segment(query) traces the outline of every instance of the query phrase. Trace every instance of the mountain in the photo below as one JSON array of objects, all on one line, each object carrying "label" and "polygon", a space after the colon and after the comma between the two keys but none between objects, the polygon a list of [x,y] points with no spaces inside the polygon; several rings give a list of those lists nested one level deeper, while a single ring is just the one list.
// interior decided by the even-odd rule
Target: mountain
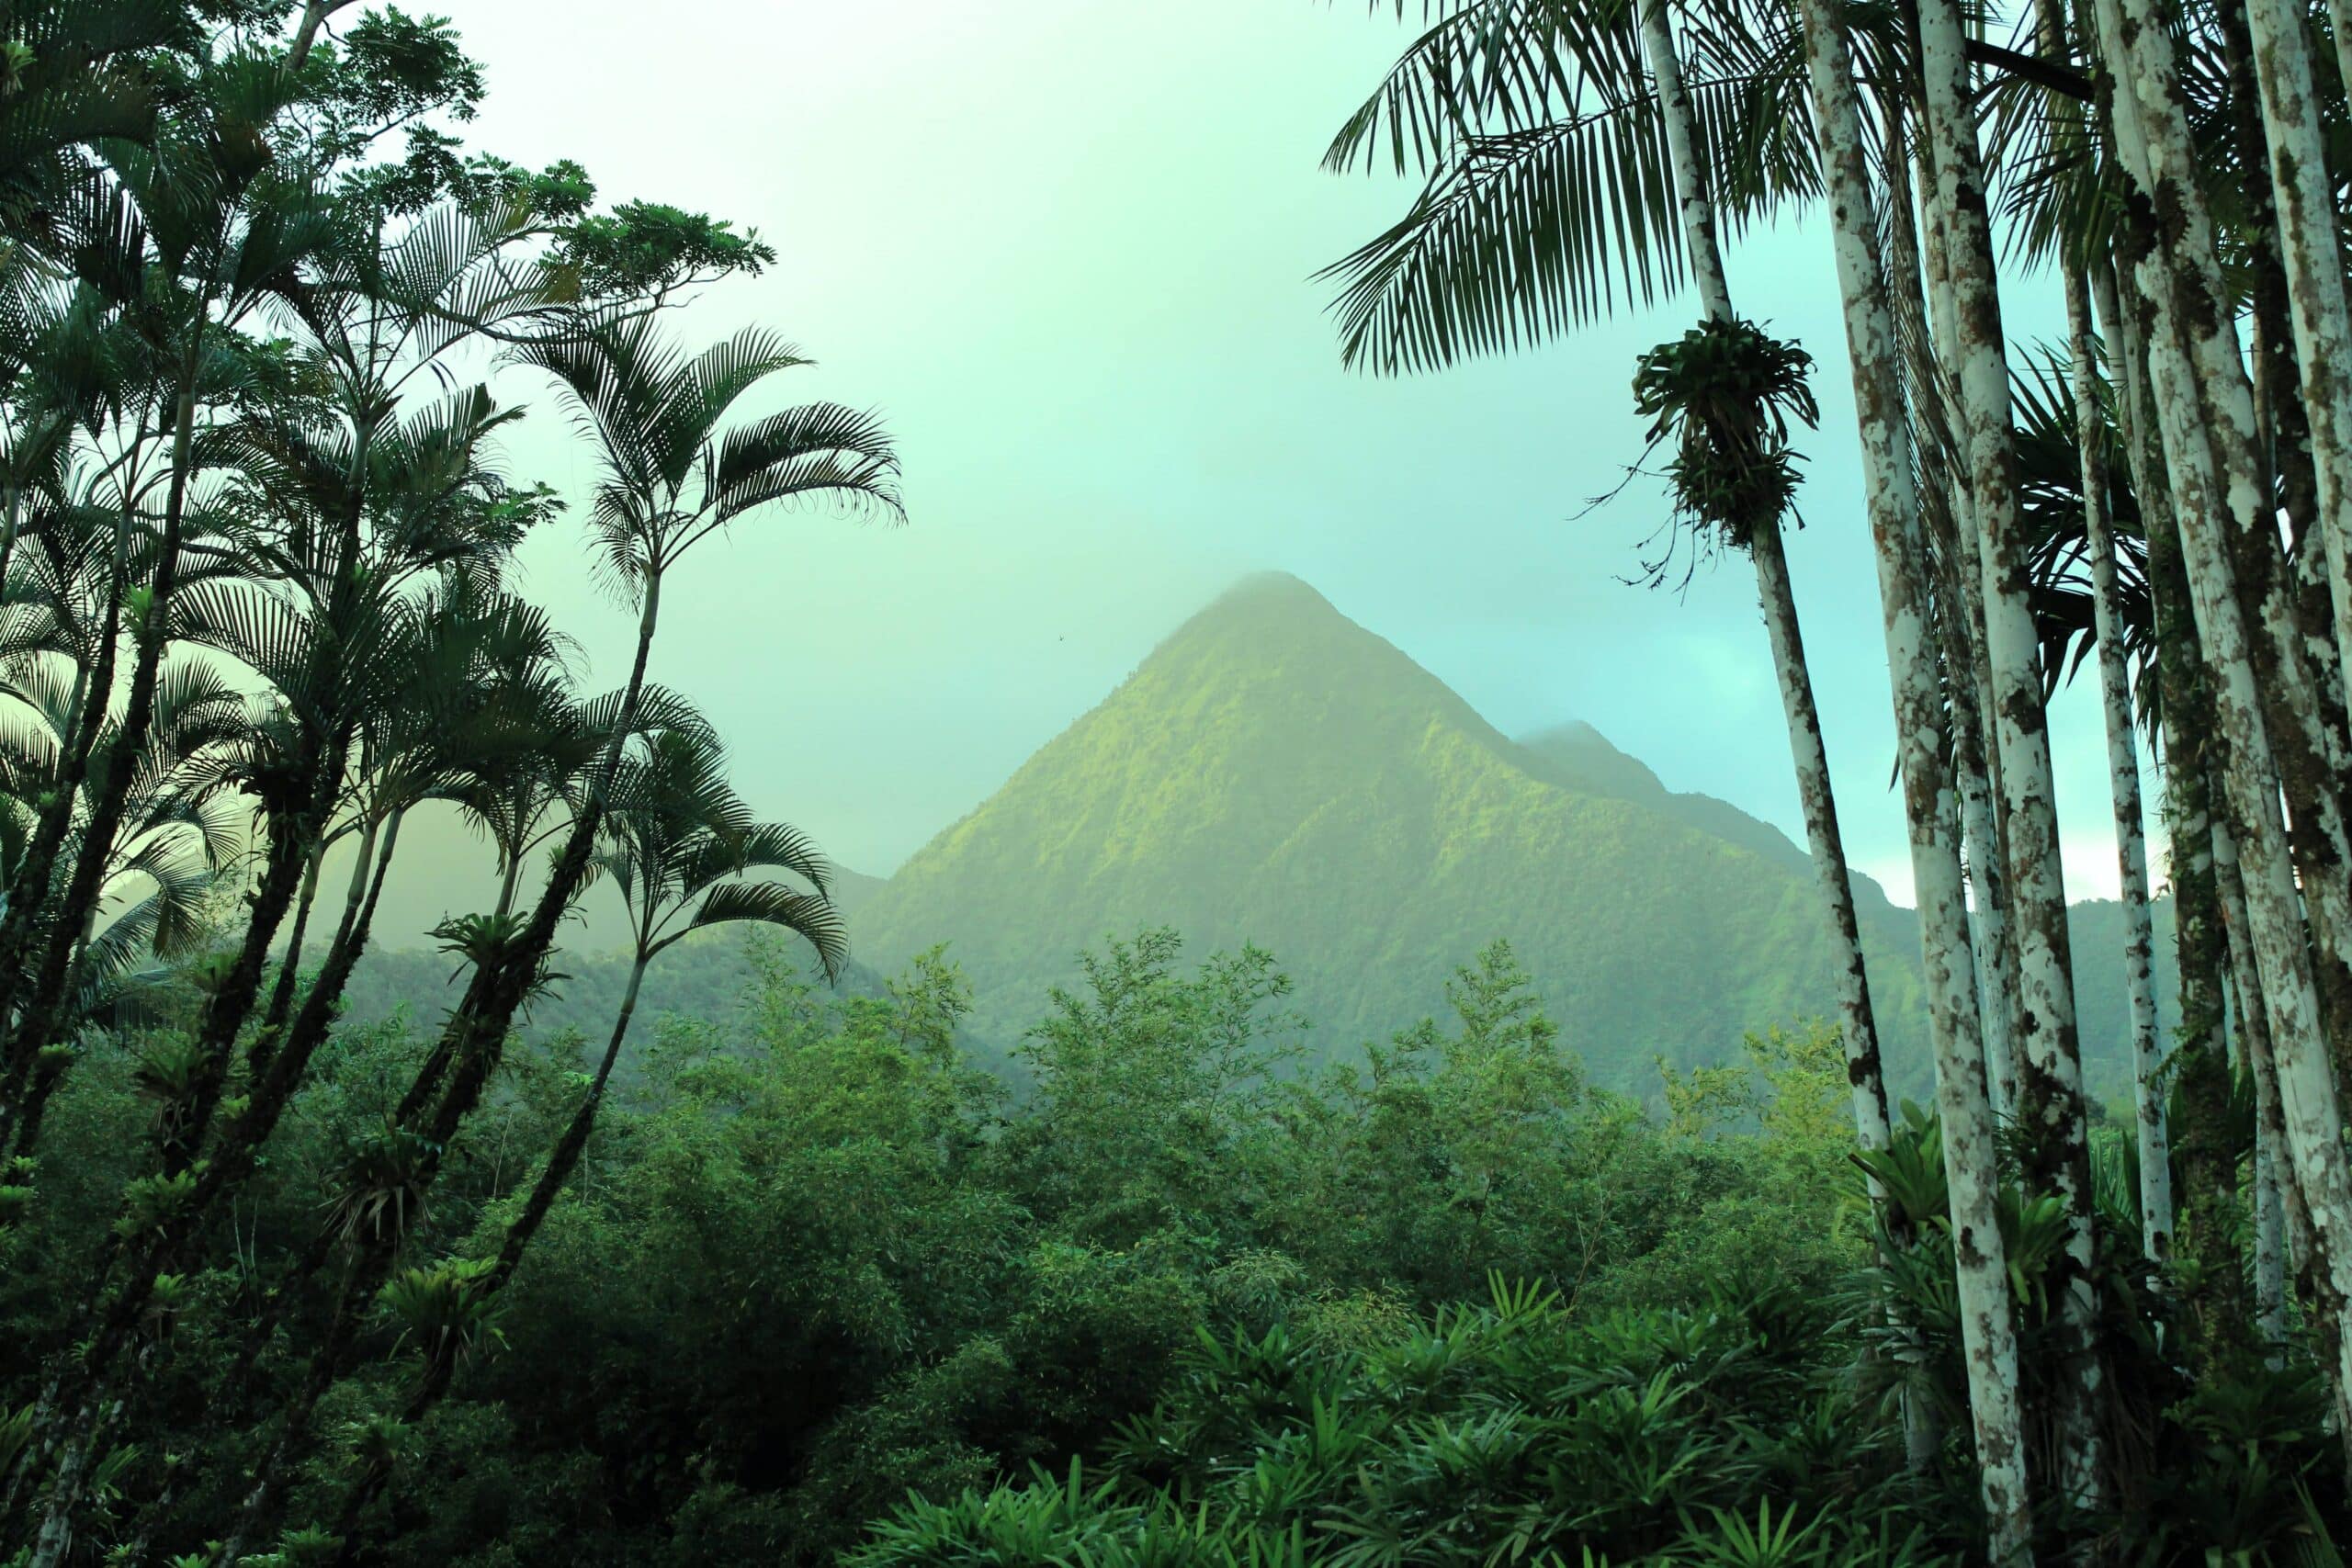
[{"label": "mountain", "polygon": [[[1185,933],[1196,955],[1251,940],[1273,951],[1297,983],[1294,999],[1329,1050],[1345,1050],[1442,1009],[1444,980],[1489,940],[1507,936],[1600,1081],[1647,1089],[1653,1055],[1681,1064],[1728,1058],[1746,1031],[1834,1013],[1831,968],[1806,853],[1779,829],[1713,796],[1675,792],[1589,725],[1570,722],[1513,742],[1395,647],[1350,621],[1303,582],[1280,575],[1249,579],[1175,632],[1111,696],[1038,752],[998,793],[885,880],[838,868],[832,894],[850,921],[855,955],[845,987],[868,993],[916,952],[944,941],[977,987],[972,1039],[1000,1053],[1044,1011],[1047,987],[1074,978],[1081,949],[1161,923]],[[1895,1092],[1924,1098],[1929,1088],[1916,916],[1858,876],[1856,900]],[[2087,1077],[2103,1099],[2129,1096],[2120,906],[2093,901],[2071,910]],[[718,932],[675,948],[650,973],[639,1017],[649,1028],[667,1013],[733,1029],[752,967],[740,937]],[[533,1011],[526,1032],[605,1037],[627,974],[607,936],[582,925],[558,965],[569,977]],[[369,953],[353,977],[347,1016],[366,1024],[405,1004],[428,1023],[456,1000],[447,956],[399,948]],[[2157,905],[2158,984],[2171,1022],[2170,909]]]},{"label": "mountain", "polygon": [[[1628,1087],[1645,1080],[1653,1054],[1681,1063],[1723,1058],[1746,1031],[1832,1010],[1832,966],[1804,857],[1778,832],[1719,802],[1667,792],[1647,770],[1582,727],[1514,743],[1441,682],[1293,578],[1249,579],[1174,632],[1113,694],[1031,758],[989,800],[917,852],[861,909],[853,928],[862,960],[886,969],[941,940],[974,979],[978,1035],[1010,1041],[1038,1013],[1045,986],[1071,978],[1080,949],[1151,925],[1172,925],[1202,953],[1251,940],[1272,950],[1296,982],[1294,1001],[1334,1049],[1381,1036],[1442,1006],[1444,980],[1485,943],[1507,936],[1599,1078]],[[1921,1016],[1916,934],[1876,890],[1865,942],[1890,1022]],[[1896,1025],[1890,1044],[1922,1065],[1916,1031]]]},{"label": "mountain", "polygon": [[[1646,765],[1616,748],[1588,722],[1571,721],[1521,739],[1521,743],[1548,777],[1567,788],[1631,801],[1697,830],[1753,852],[1801,874],[1811,874],[1810,855],[1779,829],[1719,799],[1700,794],[1670,792]],[[1858,877],[1855,891],[1859,908],[1892,908],[1882,888],[1867,877]]]}]

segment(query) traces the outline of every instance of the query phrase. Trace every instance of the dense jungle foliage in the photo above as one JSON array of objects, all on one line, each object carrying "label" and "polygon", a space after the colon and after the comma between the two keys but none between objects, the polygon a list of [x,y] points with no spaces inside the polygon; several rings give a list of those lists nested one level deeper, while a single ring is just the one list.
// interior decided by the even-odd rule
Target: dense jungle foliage
[{"label": "dense jungle foliage", "polygon": [[[1964,1422],[1951,1304],[1928,1243],[1873,1264],[1889,1226],[1931,1236],[1940,1200],[1932,1124],[1916,1122],[1882,1163],[1892,1206],[1874,1209],[1851,1155],[1837,1040],[1820,1029],[1753,1037],[1737,1065],[1669,1077],[1659,1111],[1591,1087],[1506,945],[1456,974],[1450,1015],[1397,1033],[1353,1066],[1292,1072],[1301,1027],[1274,960],[1255,949],[1187,964],[1171,932],[1152,931],[1087,955],[1085,984],[1056,996],[1020,1049],[1033,1088],[1015,1100],[956,1048],[967,992],[953,967],[926,959],[869,997],[834,994],[764,945],[734,1031],[666,1016],[511,1292],[477,1305],[466,1282],[494,1251],[580,1079],[582,1041],[513,1056],[478,1137],[419,1213],[355,1212],[345,1172],[385,1151],[388,1112],[427,1041],[409,1017],[336,1036],[233,1216],[220,1266],[175,1281],[140,1330],[164,1363],[90,1525],[99,1551],[143,1529],[159,1484],[177,1535],[216,1529],[266,1435],[248,1416],[300,1362],[247,1339],[272,1286],[247,1260],[300,1246],[321,1225],[406,1224],[412,1251],[369,1320],[365,1371],[336,1390],[291,1496],[282,1561],[332,1557],[325,1527],[363,1468],[382,1458],[393,1478],[362,1525],[383,1563],[1486,1563],[1521,1551],[1567,1561],[1844,1563],[1962,1562],[1972,1544],[1964,1465],[1906,1472],[1903,1404]],[[2334,1515],[2323,1399],[2311,1369],[2250,1366],[2224,1388],[2190,1391],[2143,1344],[2124,1361],[2145,1493],[2105,1526],[2141,1550],[2290,1551]],[[6,1284],[0,1345],[46,1343],[169,1101],[140,1084],[153,1037],[123,1042],[124,1071],[85,1074],[52,1115],[63,1173]],[[2043,1307],[2049,1215],[2019,1212],[2020,1302]],[[2160,1324],[2136,1271],[2105,1281],[2120,1320]],[[413,1421],[401,1415],[432,1368],[455,1363],[454,1395]],[[282,1317],[294,1346],[334,1304],[316,1282]],[[1918,1306],[1924,1343],[1889,1344],[1888,1297]],[[2128,1231],[2128,1181],[2107,1193]]]}]

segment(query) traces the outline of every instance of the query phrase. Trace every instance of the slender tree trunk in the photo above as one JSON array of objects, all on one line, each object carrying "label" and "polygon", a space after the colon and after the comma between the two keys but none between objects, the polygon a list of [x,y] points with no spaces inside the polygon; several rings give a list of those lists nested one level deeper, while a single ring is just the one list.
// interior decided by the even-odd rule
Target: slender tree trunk
[{"label": "slender tree trunk", "polygon": [[21,514],[21,486],[12,481],[5,485],[5,529],[0,531],[0,582],[5,582],[7,570],[19,533]]},{"label": "slender tree trunk", "polygon": [[502,919],[512,912],[517,888],[522,860],[522,852],[519,846],[502,869],[500,894],[494,912]]},{"label": "slender tree trunk", "polygon": [[265,1070],[290,1013],[296,991],[310,916],[314,906],[322,867],[327,846],[323,836],[309,855],[295,908],[295,920],[282,956],[261,1030],[248,1054],[249,1071],[257,1074]]},{"label": "slender tree trunk", "polygon": [[[2170,1065],[2176,1111],[2170,1129],[2177,1168],[2176,1253],[2198,1266],[2183,1274],[2191,1295],[2189,1317],[2211,1358],[2220,1359],[2242,1340],[2247,1325],[2233,1231],[2238,1176],[2223,1032],[2222,978],[2225,950],[2211,846],[2220,728],[2184,546],[2192,520],[2210,536],[2220,482],[2193,396],[2159,402],[2160,392],[2187,376],[2173,321],[2172,296],[2150,206],[2143,201],[2126,204],[2120,233],[2122,263],[2133,270],[2137,286],[2127,309],[2110,276],[2102,274],[2099,303],[2120,358],[2137,494],[2148,545],[2148,573],[2155,620],[2165,748],[2165,793],[2181,1013]],[[2120,160],[2144,172],[2136,104],[2128,94],[2102,92],[2105,130]],[[2114,26],[2111,4],[2098,13],[2101,33]]]},{"label": "slender tree trunk", "polygon": [[[2174,346],[2171,288],[2161,257],[2144,250],[2139,260],[2143,293],[2154,308],[2161,330],[2151,335],[2154,394],[2174,473],[2175,505],[2199,637],[2205,649],[2246,898],[2248,936],[2259,969],[2294,1176],[2310,1212],[2315,1252],[2334,1305],[2338,1398],[2352,1383],[2344,1303],[2352,1296],[2352,1178],[2346,1170],[2341,1111],[2319,1010],[2318,995],[2263,702],[2255,673],[2253,631],[2245,623],[2225,532],[2237,528],[2246,485],[2233,468],[2224,496],[2219,456],[2201,433],[2208,406],[2184,354]],[[2154,151],[2138,114],[2171,74],[2145,59],[2147,27],[2128,34],[2120,0],[2098,0],[2100,29],[2110,59],[2131,59],[2139,69],[2137,105],[2117,94],[2117,145],[2143,190],[2151,190]],[[2251,433],[2250,392],[2246,391],[2238,435]],[[2177,200],[2177,173],[2166,175],[2162,186]],[[2216,433],[2213,445],[2225,450],[2242,444]],[[2246,388],[2241,363],[2235,386]]]},{"label": "slender tree trunk", "polygon": [[632,1021],[650,956],[640,945],[607,1044],[585,1096],[539,1177],[525,1206],[509,1227],[489,1288],[501,1289],[519,1265],[524,1253],[582,1156]]},{"label": "slender tree trunk", "polygon": [[[2247,931],[2248,921],[2233,840],[2225,825],[2218,825],[2214,840],[2215,860],[2229,936],[2243,1050],[2255,1089],[2256,1119],[2256,1194],[2255,1327],[2267,1364],[2280,1366],[2289,1333],[2285,1274],[2289,1264],[2299,1280],[2323,1354],[2323,1365],[2334,1366],[2340,1351],[2337,1337],[2341,1310],[2318,1258],[2308,1207],[2293,1178],[2293,1165],[2258,970]],[[2342,1381],[2330,1378],[2340,1439],[2352,1444],[2352,1398]]]},{"label": "slender tree trunk", "polygon": [[[2352,940],[2352,861],[2339,793],[2343,757],[2325,728],[2256,434],[2252,394],[2187,119],[2173,39],[2152,0],[2103,0],[2098,8],[2104,54],[2126,90],[2114,94],[2119,152],[2160,240],[2154,266],[2142,268],[2143,289],[2168,317],[2182,355],[2185,388],[2197,401],[2178,414],[2181,432],[2202,431],[2233,584],[2241,600],[2253,691],[2264,708],[2266,746],[2245,766],[2275,768],[2291,811],[2288,846],[2306,894],[2322,995],[2346,998],[2333,1012],[2352,1014],[2352,976],[2342,944]],[[2352,1052],[2342,1032],[2352,1021],[2321,1015],[2340,1061]],[[2252,824],[2242,822],[2241,851],[2251,860],[2257,853]]]},{"label": "slender tree trunk", "polygon": [[2166,1128],[2184,1179],[2173,1244],[2178,1256],[2196,1266],[2185,1274],[2201,1337],[2217,1348],[2238,1342],[2245,1322],[2238,1280],[2235,1217],[2239,1188],[2230,1075],[2225,1054],[2222,982],[2227,950],[2212,844],[2218,818],[2211,782],[2220,775],[2213,751],[2214,718],[2177,537],[2170,525],[2170,510],[2151,513],[2143,503],[2150,526],[2149,576],[2156,607],[2159,668],[2165,710],[2166,799],[2180,1016],[2167,1077],[2181,1111],[2179,1123]]},{"label": "slender tree trunk", "polygon": [[2001,1565],[2025,1562],[2031,1536],[2018,1402],[2015,1325],[1996,1207],[1997,1175],[1960,856],[1950,829],[1950,784],[1945,775],[1942,708],[1932,647],[1918,513],[1897,355],[1851,62],[1835,0],[1801,0],[1808,83],[1826,186],[1883,608],[1934,1035],[1964,1356],[1980,1482],[1993,1560]]},{"label": "slender tree trunk", "polygon": [[[583,1155],[631,1022],[650,958],[640,943],[607,1044],[584,1097],[503,1238],[495,1267],[479,1287],[484,1300],[501,1291],[512,1280],[524,1255]],[[335,1532],[344,1541],[336,1562],[345,1565],[357,1562],[358,1523],[391,1476],[388,1460],[373,1457],[345,1495]],[[421,1383],[401,1418],[412,1426],[423,1419],[448,1389],[450,1365],[438,1361]]]},{"label": "slender tree trunk", "polygon": [[2216,821],[2213,829],[2213,862],[2231,958],[2232,998],[2241,1060],[2256,1090],[2256,1133],[2253,1166],[2255,1246],[2253,1285],[2256,1331],[2267,1362],[2276,1368],[2287,1332],[2285,1279],[2285,1222],[2280,1168],[2286,1157],[2284,1122],[2268,1038],[2267,1015],[2245,925],[2246,916],[2233,837],[2225,822]]},{"label": "slender tree trunk", "polygon": [[[1774,658],[1809,846],[1840,970],[1838,994],[1841,1032],[1859,1144],[1865,1151],[1884,1149],[1891,1136],[1879,1042],[1830,773],[1778,519],[1754,531],[1749,551],[1758,577],[1760,607]],[[1670,155],[1687,254],[1705,314],[1716,321],[1735,320],[1717,231],[1714,209],[1693,144],[1694,118],[1664,0],[1644,0],[1639,8],[1645,54],[1653,75]]]},{"label": "slender tree trunk", "polygon": [[2064,281],[2075,414],[2084,489],[2086,550],[2091,572],[2095,633],[2108,742],[2109,772],[2126,931],[2124,967],[2131,1021],[2141,1173],[2143,1247],[2150,1258],[2161,1261],[2170,1251],[2173,1203],[2153,960],[2154,939],[2132,699],[2124,649],[2115,543],[2109,516],[2105,412],[2098,388],[2088,282],[2081,271],[2069,267]]},{"label": "slender tree trunk", "polygon": [[345,905],[333,941],[336,947],[345,946],[351,940],[368,893],[373,883],[375,849],[385,817],[371,813],[366,818],[346,891]]},{"label": "slender tree trunk", "polygon": [[[1964,676],[1948,676],[1954,707],[1974,698],[1964,736],[1973,729],[1981,759],[1981,779],[1962,778],[1962,789],[1982,791],[1983,831],[1972,833],[1967,859],[1980,909],[1979,935],[1989,950],[1977,955],[1981,991],[1998,999],[1987,1011],[1987,1048],[2001,1109],[2013,1119],[2018,1114],[2028,1074],[2019,941],[2008,886],[2009,831],[2004,810],[1997,701],[1989,650],[1984,542],[1970,478],[1971,454],[1964,432],[1952,434],[1953,423],[1966,424],[1957,386],[1931,355],[1939,423],[1958,465],[1949,490],[1953,533],[1945,557],[1949,600],[1964,614],[1967,662]],[[1918,162],[1922,188],[1929,311],[1941,358],[1957,359],[1960,331],[1948,245],[1952,219],[1945,210],[1934,164],[1923,143]]]},{"label": "slender tree trunk", "polygon": [[[2346,573],[2347,551],[2352,551],[2352,316],[2348,316],[2335,203],[2310,58],[2307,9],[2278,0],[2243,0],[2269,152],[2270,197],[2275,214],[2302,392],[2316,470],[2318,510],[2315,544],[2323,548],[2333,608],[2338,670],[2352,670],[2352,577]],[[2236,0],[2222,0],[2222,10],[2234,13]]]},{"label": "slender tree trunk", "polygon": [[[2297,221],[2293,194],[2278,192],[2271,173],[2278,166],[2289,179],[2300,175],[2293,159],[2277,160],[2266,130],[2267,105],[2261,81],[2265,51],[2243,0],[2228,0],[2213,12],[2222,36],[2232,134],[2241,160],[2253,350],[2250,368],[2257,411],[2256,458],[2266,490],[2297,530],[2298,560],[2283,561],[2275,526],[2255,542],[2297,625],[2282,640],[2298,644],[2309,672],[2321,754],[2300,765],[2311,784],[2290,794],[2290,838],[2307,883],[2333,864],[2338,895],[2305,886],[2306,915],[2314,934],[2322,1017],[2335,1053],[2339,1077],[2352,1067],[2352,967],[2346,967],[2346,943],[2352,939],[2352,906],[2340,892],[2347,863],[2330,858],[2324,813],[2315,815],[2309,793],[2324,791],[2339,816],[2352,744],[2343,705],[2344,649],[2351,634],[2335,602],[2344,581],[2337,526],[2352,497],[2337,481],[2352,470],[2352,453],[2341,445],[2352,424],[2328,425],[2327,408],[2312,395],[2346,397],[2352,388],[2340,366],[2306,372],[2296,316],[2301,282],[2324,294],[2340,328],[2345,309],[2341,281],[2294,276],[2289,254]],[[2334,226],[2324,212],[2319,217],[2334,255]],[[2330,331],[2332,354],[2345,350],[2342,333]],[[2308,53],[2300,36],[2290,45],[2298,59]]]},{"label": "slender tree trunk", "polygon": [[[586,804],[571,827],[529,922],[494,963],[478,967],[465,995],[395,1114],[402,1125],[411,1125],[454,1071],[481,1053],[493,1053],[481,1073],[485,1079],[507,1028],[552,942],[554,931],[584,881],[595,835],[602,824],[607,789],[636,722],[659,613],[661,579],[657,572],[648,580],[631,674],[616,716],[614,732],[593,776]],[[458,1120],[471,1109],[470,1093],[479,1091],[459,1093]],[[508,874],[514,875],[521,858],[518,851]]]},{"label": "slender tree trunk", "polygon": [[2030,1188],[2061,1198],[2070,1223],[2063,1314],[2072,1343],[2061,1405],[2063,1478],[2073,1506],[2096,1508],[2101,1496],[2099,1413],[2101,1367],[2096,1344],[2095,1227],[2064,893],[2037,629],[2029,603],[2028,547],[2018,500],[2009,380],[1962,19],[1956,0],[1920,0],[1917,9],[1924,95],[1935,160],[1939,210],[1950,223],[1958,374],[1970,458],[1970,487],[1984,557],[1987,649],[1992,666],[2009,881],[2019,954],[2020,1019],[2028,1068],[2018,1107]]}]

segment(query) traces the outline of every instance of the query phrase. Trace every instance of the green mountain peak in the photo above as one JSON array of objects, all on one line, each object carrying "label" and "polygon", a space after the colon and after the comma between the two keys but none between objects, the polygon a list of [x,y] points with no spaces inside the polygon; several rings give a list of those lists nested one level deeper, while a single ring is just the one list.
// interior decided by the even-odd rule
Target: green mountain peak
[{"label": "green mountain peak", "polygon": [[1653,774],[1610,748],[1657,799],[1598,786],[1502,735],[1441,681],[1293,577],[1246,579],[1172,632],[1114,692],[1038,751],[986,803],[922,848],[857,914],[861,959],[887,966],[943,940],[975,980],[977,1032],[1009,1042],[1088,945],[1150,925],[1173,925],[1202,952],[1253,940],[1274,948],[1298,985],[1295,999],[1335,1049],[1386,1033],[1442,1005],[1444,980],[1488,941],[1510,937],[1598,1073],[1631,1082],[1653,1055],[1709,1060],[1736,1048],[1741,1031],[1830,1009],[1830,970],[1804,878],[1773,857],[1678,818]]}]

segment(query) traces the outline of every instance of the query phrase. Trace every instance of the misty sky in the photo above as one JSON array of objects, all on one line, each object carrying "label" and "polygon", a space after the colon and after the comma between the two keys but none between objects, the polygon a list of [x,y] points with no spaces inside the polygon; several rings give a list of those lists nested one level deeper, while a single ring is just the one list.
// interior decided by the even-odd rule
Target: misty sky
[{"label": "misty sky", "polygon": [[[1411,189],[1396,180],[1322,174],[1320,151],[1405,36],[1351,0],[1203,0],[1152,7],[1121,0],[876,0],[825,7],[724,0],[650,8],[639,0],[444,0],[492,86],[470,141],[525,163],[577,158],[611,197],[661,198],[756,225],[783,255],[769,276],[710,293],[678,322],[697,342],[754,320],[779,328],[820,362],[784,378],[791,399],[831,398],[883,409],[904,448],[910,525],[898,530],[813,514],[765,518],[690,559],[667,587],[655,674],[699,699],[729,739],[751,803],[810,830],[842,864],[886,874],[1119,682],[1168,630],[1247,570],[1287,569],[1442,677],[1507,733],[1582,716],[1678,787],[1718,795],[1802,836],[1781,719],[1745,562],[1723,562],[1679,600],[1622,582],[1662,513],[1656,486],[1638,484],[1601,513],[1578,517],[1639,450],[1628,388],[1635,354],[1687,326],[1694,308],[1681,297],[1534,353],[1397,381],[1343,372],[1316,271],[1401,213]],[[1874,575],[1861,514],[1843,347],[1826,234],[1811,223],[1746,237],[1730,259],[1738,306],[1815,351],[1825,410],[1792,554],[1851,851],[1900,899],[1909,897]],[[2116,879],[2092,674],[2057,714],[2070,893],[2111,896]],[[587,645],[598,682],[618,682],[631,618],[593,587],[579,532],[559,525],[526,548],[523,585]],[[591,467],[543,387],[504,382],[536,414],[506,445],[514,472],[579,493]],[[396,874],[385,925],[457,907],[445,843]],[[2043,277],[2012,287],[2012,330],[2051,331],[2056,284]]]}]

